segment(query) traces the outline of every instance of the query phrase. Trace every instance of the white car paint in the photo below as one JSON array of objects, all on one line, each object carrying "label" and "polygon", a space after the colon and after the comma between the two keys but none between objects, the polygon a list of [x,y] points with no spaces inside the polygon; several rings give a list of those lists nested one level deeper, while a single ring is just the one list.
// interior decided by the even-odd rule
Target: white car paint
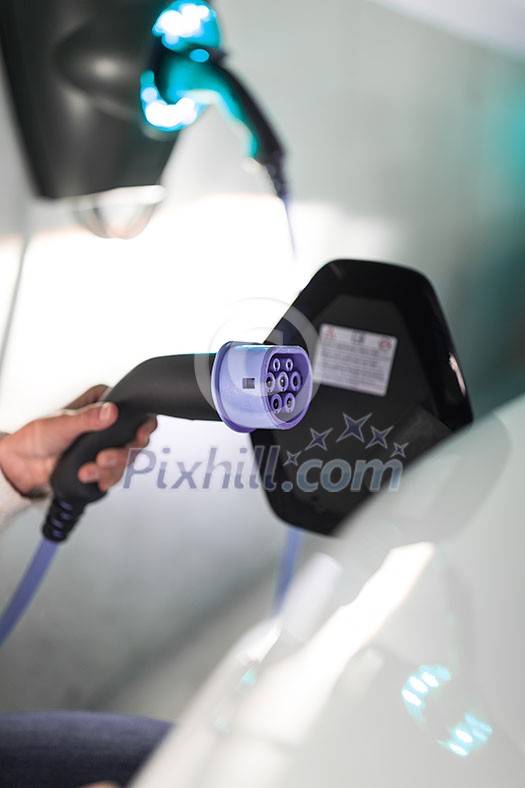
[{"label": "white car paint", "polygon": [[508,405],[438,448],[405,473],[399,493],[383,492],[350,521],[333,544],[332,556],[316,555],[295,581],[282,614],[249,632],[225,659],[189,707],[176,731],[167,738],[133,783],[133,788],[338,788],[421,788],[485,788],[523,786],[525,734],[523,671],[525,656],[525,584],[523,568],[525,549],[523,476],[525,436],[525,397]]}]

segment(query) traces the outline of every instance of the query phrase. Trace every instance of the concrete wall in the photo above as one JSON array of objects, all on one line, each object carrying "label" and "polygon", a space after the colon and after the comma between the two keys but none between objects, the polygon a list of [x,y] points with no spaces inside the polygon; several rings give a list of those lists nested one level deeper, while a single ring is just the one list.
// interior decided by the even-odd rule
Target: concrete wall
[{"label": "concrete wall", "polygon": [[[7,429],[60,404],[94,382],[111,382],[148,355],[207,349],[232,336],[262,337],[297,291],[318,267],[333,257],[361,257],[405,263],[423,271],[433,280],[450,321],[479,413],[525,387],[523,294],[525,290],[525,65],[363,0],[328,0],[324,3],[223,0],[219,3],[232,64],[267,105],[288,146],[298,258],[293,260],[281,207],[269,194],[263,174],[243,170],[240,142],[214,111],[185,134],[166,172],[169,201],[141,237],[131,242],[102,241],[73,226],[66,205],[31,198],[8,113],[0,113],[1,178],[0,183],[0,321],[5,313],[24,236],[30,239],[16,320],[0,388],[0,425]],[[272,568],[284,535],[258,491],[184,490],[160,494],[151,475],[129,490],[119,490],[91,511],[63,553],[26,620],[0,656],[0,708],[98,706],[162,654],[178,649],[202,623]],[[165,421],[155,439],[157,448],[169,446],[176,461],[204,461],[211,446],[218,446],[221,458],[236,460],[247,442],[222,428]],[[35,543],[39,513],[31,513],[16,524],[3,540],[0,561],[0,598],[5,599]]]}]

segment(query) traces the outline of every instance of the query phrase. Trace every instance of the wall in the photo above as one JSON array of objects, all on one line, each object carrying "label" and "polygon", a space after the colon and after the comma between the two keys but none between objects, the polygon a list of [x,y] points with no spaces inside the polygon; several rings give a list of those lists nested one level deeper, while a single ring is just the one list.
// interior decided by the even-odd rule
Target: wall
[{"label": "wall", "polygon": [[[240,141],[213,111],[185,135],[165,174],[170,199],[143,236],[131,242],[101,241],[72,225],[66,206],[31,199],[8,116],[0,113],[2,240],[0,245],[1,307],[5,316],[23,236],[30,237],[16,319],[0,391],[0,422],[7,429],[65,401],[95,381],[111,382],[148,355],[209,349],[228,336],[262,337],[289,301],[320,265],[334,257],[361,257],[398,262],[418,268],[433,280],[451,324],[479,414],[525,388],[523,336],[525,160],[525,67],[522,63],[362,0],[328,0],[324,3],[220,0],[231,63],[270,108],[288,146],[294,197],[292,216],[299,256],[293,260],[282,209],[270,195],[263,174],[243,170]],[[96,706],[161,654],[177,649],[201,623],[271,569],[285,533],[257,491],[181,491],[162,497],[149,476],[136,489],[119,490],[92,511],[59,560],[23,625],[0,656],[1,708]],[[210,428],[163,421],[155,446],[171,446],[176,459],[198,461],[216,444],[224,458],[236,460],[245,441],[219,425]],[[0,598],[6,598],[35,542],[39,514],[31,513],[3,539],[0,563]]]}]

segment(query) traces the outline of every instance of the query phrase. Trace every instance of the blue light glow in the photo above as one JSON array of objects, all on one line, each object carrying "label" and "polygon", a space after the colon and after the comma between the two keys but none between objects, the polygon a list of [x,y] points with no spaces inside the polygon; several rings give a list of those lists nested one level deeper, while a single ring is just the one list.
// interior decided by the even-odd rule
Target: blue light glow
[{"label": "blue light glow", "polygon": [[456,728],[454,732],[455,736],[463,742],[469,744],[473,743],[473,737],[467,731],[462,728]]},{"label": "blue light glow", "polygon": [[464,757],[478,750],[487,743],[492,732],[491,726],[486,723],[479,720],[472,715],[467,713],[458,725],[449,729],[450,737],[447,741],[438,741],[442,746],[456,754]]},{"label": "blue light glow", "polygon": [[144,115],[149,124],[160,130],[169,132],[178,131],[192,124],[205,108],[188,96],[183,97],[174,104],[170,104],[163,100],[156,86],[153,72],[147,71],[141,76],[141,96]]},{"label": "blue light glow", "polygon": [[479,720],[471,714],[466,714],[465,719],[469,725],[475,729],[478,729],[487,733],[488,734],[492,734],[493,730],[491,726]]},{"label": "blue light glow", "polygon": [[412,706],[421,707],[423,704],[422,700],[414,693],[409,690],[405,689],[402,692],[403,699]]},{"label": "blue light glow", "polygon": [[215,11],[203,0],[194,0],[190,2],[183,0],[177,0],[165,10],[159,16],[152,29],[154,35],[160,38],[166,47],[175,51],[185,51],[190,46],[205,46],[211,48],[216,48],[220,46],[221,36]]},{"label": "blue light glow", "polygon": [[253,668],[249,668],[246,672],[242,677],[241,684],[245,686],[252,687],[256,685],[257,679],[257,671]]},{"label": "blue light glow", "polygon": [[405,703],[410,712],[416,716],[421,721],[425,719],[423,713],[426,707],[426,702],[429,694],[451,679],[451,674],[444,666],[440,665],[429,666],[424,665],[419,667],[417,672],[409,677],[402,691],[402,696]]},{"label": "blue light glow", "polygon": [[[176,0],[158,16],[152,29],[153,35],[161,40],[163,46],[172,51],[182,58],[181,62],[206,63],[211,57],[210,50],[219,50],[221,43],[221,36],[216,13],[205,0]],[[187,78],[188,71],[183,69],[182,79],[178,70],[176,80],[181,79],[168,94],[173,103],[166,101],[158,90],[153,72],[148,70],[141,76],[141,97],[144,116],[150,125],[162,131],[178,131],[192,124],[200,115],[209,103],[202,103],[202,90],[200,96],[196,97],[197,92],[191,89],[193,85],[192,80]]]},{"label": "blue light glow", "polygon": [[412,676],[409,680],[409,684],[419,693],[422,695],[426,695],[429,691],[429,687],[425,682],[418,678]]},{"label": "blue light glow", "polygon": [[468,756],[468,752],[464,748],[459,745],[458,745],[453,742],[449,742],[446,746],[453,752],[458,755],[462,757]]},{"label": "blue light glow", "polygon": [[[421,665],[415,673],[408,678],[401,692],[405,707],[411,716],[420,724],[428,725],[426,711],[430,711],[431,704],[434,697],[438,698],[437,703],[439,708],[443,705],[442,687],[452,679],[450,671],[442,665]],[[490,725],[470,713],[465,713],[464,717],[454,725],[448,728],[448,739],[435,739],[440,745],[458,757],[465,758],[485,745],[488,741],[493,731]]]},{"label": "blue light glow", "polygon": [[210,57],[209,53],[203,49],[193,49],[189,54],[189,58],[195,62],[202,63],[208,61]]},{"label": "blue light glow", "polygon": [[141,93],[141,97],[144,103],[148,104],[155,101],[159,99],[159,94],[155,87],[145,87]]},{"label": "blue light glow", "polygon": [[479,730],[474,730],[473,733],[474,738],[478,740],[479,742],[484,743],[488,740],[488,738],[484,733]]},{"label": "blue light glow", "polygon": [[435,688],[439,686],[439,682],[434,675],[431,674],[427,672],[423,672],[422,677],[423,681],[431,688]]}]

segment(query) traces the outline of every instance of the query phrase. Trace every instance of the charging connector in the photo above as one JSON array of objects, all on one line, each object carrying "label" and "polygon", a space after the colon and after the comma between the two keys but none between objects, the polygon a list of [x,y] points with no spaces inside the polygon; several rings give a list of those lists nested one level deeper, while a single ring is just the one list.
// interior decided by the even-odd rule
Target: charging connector
[{"label": "charging connector", "polygon": [[310,403],[312,392],[312,372],[309,359],[305,351],[299,346],[273,346],[230,342],[223,346],[217,354],[212,371],[212,395],[217,412],[222,420],[232,429],[239,432],[250,432],[257,428],[282,430],[292,428],[303,418]]}]

